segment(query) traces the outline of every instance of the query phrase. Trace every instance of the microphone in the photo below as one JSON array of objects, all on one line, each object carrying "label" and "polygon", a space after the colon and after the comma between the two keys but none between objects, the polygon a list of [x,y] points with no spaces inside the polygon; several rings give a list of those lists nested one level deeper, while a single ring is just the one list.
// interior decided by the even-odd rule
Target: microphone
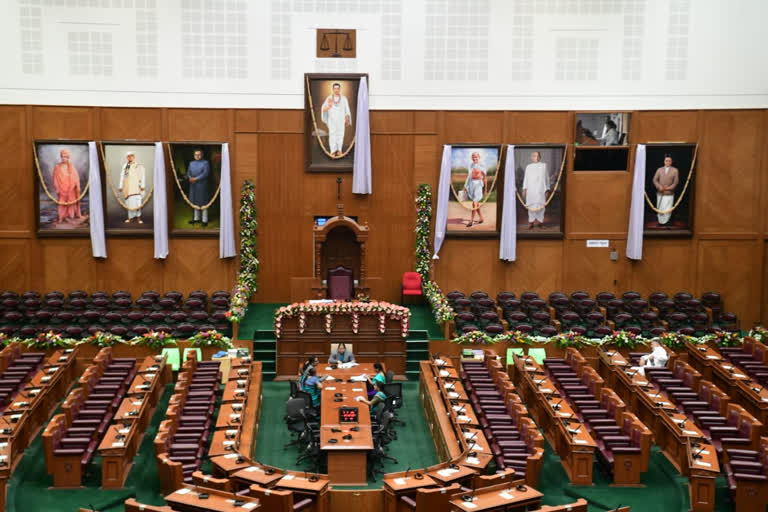
[{"label": "microphone", "polygon": [[764,387],[765,386],[761,384],[759,387],[760,388],[752,388],[753,390],[754,391],[759,394],[760,392]]},{"label": "microphone", "polygon": [[89,503],[89,507],[91,508],[92,512],[100,512],[91,504],[93,503]]},{"label": "microphone", "polygon": [[561,404],[563,400],[562,399],[557,403],[552,405],[553,409],[557,411],[558,410],[560,409],[560,404]]},{"label": "microphone", "polygon": [[701,447],[701,449],[699,449],[699,451],[693,454],[692,457],[694,460],[702,458],[701,453],[705,448],[706,447]]},{"label": "microphone", "polygon": [[678,424],[681,429],[683,429],[684,428],[687,421],[687,417],[686,419],[682,421]]},{"label": "microphone", "polygon": [[404,478],[406,479],[408,478],[408,474],[411,468],[411,466],[408,466],[407,470],[406,470]]},{"label": "microphone", "polygon": [[619,512],[622,506],[623,505],[619,505],[619,506],[615,508],[612,512]]},{"label": "microphone", "polygon": [[0,417],[3,421],[5,423],[12,428],[6,428],[2,430],[2,433],[5,434],[10,434],[14,431],[13,430],[12,426],[5,417],[4,415],[0,415]]},{"label": "microphone", "polygon": [[457,416],[461,414],[465,409],[466,408],[466,404],[464,404],[460,409],[456,410],[456,412]]}]

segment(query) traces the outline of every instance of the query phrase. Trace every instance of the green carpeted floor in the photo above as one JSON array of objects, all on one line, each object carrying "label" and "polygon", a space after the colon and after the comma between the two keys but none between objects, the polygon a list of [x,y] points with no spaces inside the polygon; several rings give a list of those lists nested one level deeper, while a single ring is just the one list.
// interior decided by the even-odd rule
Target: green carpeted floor
[{"label": "green carpeted floor", "polygon": [[425,304],[417,304],[409,306],[411,313],[410,328],[413,330],[427,330],[430,340],[444,340],[444,334],[440,327],[435,321],[432,311],[429,305]]},{"label": "green carpeted floor", "polygon": [[174,386],[169,383],[164,391],[142,441],[126,482],[126,488],[118,490],[105,490],[99,489],[101,481],[101,465],[99,456],[94,458],[84,478],[84,487],[80,489],[52,489],[53,478],[46,473],[41,434],[37,436],[25,453],[8,483],[6,512],[65,512],[76,511],[81,507],[95,508],[102,512],[123,512],[125,498],[134,497],[144,504],[165,505],[158,478],[153,442],[159,424],[165,416],[165,412]]}]

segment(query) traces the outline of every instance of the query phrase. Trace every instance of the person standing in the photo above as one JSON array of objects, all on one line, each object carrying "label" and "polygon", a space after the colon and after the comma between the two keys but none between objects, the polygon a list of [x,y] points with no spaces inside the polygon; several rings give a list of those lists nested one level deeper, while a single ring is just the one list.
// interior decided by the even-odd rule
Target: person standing
[{"label": "person standing", "polygon": [[667,154],[664,158],[664,166],[657,169],[653,179],[653,184],[657,191],[657,198],[656,209],[668,213],[657,213],[657,217],[659,225],[664,225],[668,223],[671,217],[671,212],[674,202],[674,197],[675,190],[679,182],[679,174],[678,169],[672,166],[673,162],[671,155]]},{"label": "person standing", "polygon": [[351,125],[351,111],[346,97],[341,94],[341,85],[335,82],[332,86],[332,94],[327,97],[322,106],[322,121],[328,126],[329,147],[329,151],[334,158],[341,158],[345,132],[345,128]]},{"label": "person standing", "polygon": [[546,164],[541,161],[541,154],[538,150],[531,153],[532,162],[525,167],[522,189],[522,195],[525,205],[528,210],[529,229],[533,229],[535,225],[543,226],[545,213],[545,206],[547,199],[547,194],[550,188],[550,182]]},{"label": "person standing", "polygon": [[74,165],[70,160],[70,151],[63,148],[60,152],[60,162],[55,165],[53,169],[53,179],[54,189],[59,203],[72,203],[70,204],[58,204],[58,218],[57,223],[59,224],[70,218],[82,219],[80,202],[79,198],[81,193],[80,178],[78,173]]},{"label": "person standing", "polygon": [[134,218],[138,224],[143,224],[141,217],[141,206],[145,190],[146,171],[143,165],[135,161],[135,153],[129,150],[126,154],[126,162],[120,174],[120,179],[118,189],[123,195],[127,209],[127,219],[123,222],[130,223]]},{"label": "person standing", "polygon": [[472,162],[469,167],[467,176],[464,186],[468,199],[472,201],[471,218],[466,227],[473,227],[474,222],[476,211],[479,219],[477,223],[481,225],[484,221],[481,210],[481,203],[487,192],[487,170],[480,162],[480,156],[479,152],[473,152],[471,156]]},{"label": "person standing", "polygon": [[[199,207],[205,206],[209,200],[209,180],[211,173],[210,163],[203,159],[202,150],[196,149],[194,152],[194,160],[190,162],[187,168],[187,175],[189,179],[189,199],[192,204]],[[202,212],[202,227],[208,226],[208,208],[198,209],[194,209],[193,220],[188,221],[191,225],[201,222],[201,210]]]}]

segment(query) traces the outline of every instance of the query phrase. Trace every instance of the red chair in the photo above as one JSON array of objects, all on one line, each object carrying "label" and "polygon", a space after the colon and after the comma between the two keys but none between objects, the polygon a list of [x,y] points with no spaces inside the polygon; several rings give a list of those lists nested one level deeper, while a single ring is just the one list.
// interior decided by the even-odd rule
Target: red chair
[{"label": "red chair", "polygon": [[422,296],[421,283],[421,275],[417,272],[405,272],[403,275],[402,284],[401,303],[405,305],[405,296]]}]

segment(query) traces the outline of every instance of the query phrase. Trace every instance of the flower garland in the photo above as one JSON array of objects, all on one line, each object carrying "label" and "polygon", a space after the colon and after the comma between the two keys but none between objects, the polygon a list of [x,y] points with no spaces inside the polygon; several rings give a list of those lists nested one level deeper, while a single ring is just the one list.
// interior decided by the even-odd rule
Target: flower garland
[{"label": "flower garland", "polygon": [[421,184],[418,188],[416,200],[416,210],[417,214],[416,223],[416,240],[415,244],[416,270],[421,276],[423,282],[430,282],[430,250],[429,243],[432,214],[432,199],[431,186],[428,184]]},{"label": "flower garland", "polygon": [[229,349],[234,348],[234,346],[231,339],[223,335],[214,329],[209,331],[204,331],[196,334],[188,339],[193,347],[217,347],[221,349]]},{"label": "flower garland", "polygon": [[121,336],[102,331],[99,331],[92,336],[78,340],[77,344],[91,344],[101,348],[119,344],[124,344],[127,342]]},{"label": "flower garland", "polygon": [[714,342],[719,347],[734,347],[742,344],[743,338],[740,337],[738,332],[732,332],[717,330],[715,333],[709,334],[698,339],[703,343],[710,342]]},{"label": "flower garland", "polygon": [[603,339],[606,344],[610,344],[618,348],[628,348],[630,349],[635,348],[638,342],[636,334],[626,331],[614,331],[613,334],[605,337]]},{"label": "flower garland", "polygon": [[749,336],[760,342],[764,342],[764,340],[768,340],[768,330],[761,326],[756,326],[748,332],[748,336]]},{"label": "flower garland", "polygon": [[[58,334],[51,331],[45,333],[40,333],[37,337],[17,340],[29,348],[42,349],[48,349],[69,347],[77,344],[77,340],[70,338],[65,338]],[[13,339],[9,341],[16,341]]]},{"label": "flower garland", "polygon": [[660,335],[658,339],[661,344],[673,350],[681,349],[684,345],[686,340],[695,340],[690,336],[683,335],[673,332],[665,332]]},{"label": "flower garland", "polygon": [[428,282],[423,282],[422,289],[424,294],[431,306],[435,320],[439,323],[449,322],[454,319],[455,315],[454,311],[449,304],[446,296],[442,292],[435,281],[430,281]]},{"label": "flower garland", "polygon": [[254,183],[250,180],[246,180],[243,184],[241,194],[240,217],[240,268],[236,283],[234,287],[229,311],[225,314],[232,323],[240,322],[246,313],[250,297],[257,289],[257,278],[259,263],[257,256],[256,241],[258,223],[256,219],[256,203]]},{"label": "flower garland", "polygon": [[411,313],[408,308],[381,301],[373,301],[368,303],[349,302],[315,303],[309,303],[303,302],[281,307],[276,310],[273,322],[276,338],[281,337],[283,321],[287,318],[298,317],[300,333],[306,326],[306,315],[323,315],[323,329],[327,334],[332,332],[334,314],[352,315],[352,328],[355,333],[359,326],[359,315],[378,315],[378,331],[383,334],[381,322],[384,317],[384,329],[387,318],[401,322],[401,336],[407,338]]},{"label": "flower garland", "polygon": [[155,349],[161,349],[167,346],[173,346],[177,345],[177,340],[168,333],[162,332],[151,331],[142,335],[133,338],[128,342],[134,346],[143,346]]}]

